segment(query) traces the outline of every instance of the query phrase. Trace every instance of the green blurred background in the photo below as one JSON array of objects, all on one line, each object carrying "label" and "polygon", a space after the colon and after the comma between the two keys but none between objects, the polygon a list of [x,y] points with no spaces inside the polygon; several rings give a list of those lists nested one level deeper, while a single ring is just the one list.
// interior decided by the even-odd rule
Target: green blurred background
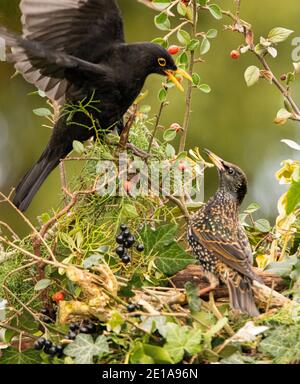
[{"label": "green blurred background", "polygon": [[[211,86],[212,92],[208,95],[195,91],[192,107],[193,111],[187,146],[192,147],[196,145],[209,148],[228,160],[239,164],[246,172],[249,178],[250,188],[246,203],[256,201],[263,207],[262,215],[272,220],[276,217],[276,201],[285,188],[277,184],[274,174],[283,159],[300,156],[279,141],[284,138],[297,140],[300,133],[300,126],[295,123],[289,123],[284,126],[277,126],[272,123],[278,109],[282,108],[282,98],[277,90],[265,81],[249,89],[245,85],[243,74],[247,66],[257,64],[253,55],[244,55],[237,61],[230,59],[230,52],[241,44],[241,35],[223,31],[223,24],[230,24],[228,19],[217,21],[204,12],[199,19],[199,28],[204,31],[214,27],[219,30],[219,36],[213,42],[211,51],[205,56],[206,62],[197,67],[203,81]],[[6,63],[0,63],[0,190],[7,194],[39,156],[47,142],[50,134],[50,130],[41,126],[46,122],[32,113],[33,109],[44,106],[44,101],[37,96],[27,95],[35,89],[26,83],[21,76],[10,79],[14,72],[13,66]],[[294,36],[300,36],[300,4],[298,0],[281,1],[265,0],[242,1],[241,17],[253,25],[256,35],[267,35],[270,29],[280,26],[295,30]],[[133,0],[118,0],[125,19],[126,35],[128,42],[150,40],[160,35],[153,25],[154,12]],[[60,181],[57,169],[47,180],[33,202],[26,215],[35,222],[37,215],[58,205],[60,197]],[[0,23],[14,30],[20,30],[18,0],[0,0]],[[184,95],[172,90],[171,104],[165,112],[163,119],[167,126],[174,122],[182,123],[184,108]],[[279,46],[279,57],[271,62],[272,67],[277,75],[292,70],[291,39]],[[10,208],[2,205],[0,209],[0,220],[6,221],[21,234],[26,232],[25,225]],[[153,106],[153,114],[158,108],[157,94],[162,80],[159,76],[151,76],[144,87],[150,91],[146,102]],[[210,169],[207,173],[205,188],[206,197],[213,193],[216,186],[216,176],[214,171]],[[234,0],[226,0],[217,2],[224,8],[233,8]],[[293,85],[295,98],[300,102],[300,82]]]}]

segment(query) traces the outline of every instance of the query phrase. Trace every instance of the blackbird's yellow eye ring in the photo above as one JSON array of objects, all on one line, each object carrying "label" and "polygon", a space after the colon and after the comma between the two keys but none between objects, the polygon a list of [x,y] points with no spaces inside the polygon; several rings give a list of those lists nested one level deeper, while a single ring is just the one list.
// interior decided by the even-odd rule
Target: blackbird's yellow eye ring
[{"label": "blackbird's yellow eye ring", "polygon": [[161,67],[165,67],[167,63],[166,64],[166,59],[162,58],[160,58],[158,59],[158,63]]}]

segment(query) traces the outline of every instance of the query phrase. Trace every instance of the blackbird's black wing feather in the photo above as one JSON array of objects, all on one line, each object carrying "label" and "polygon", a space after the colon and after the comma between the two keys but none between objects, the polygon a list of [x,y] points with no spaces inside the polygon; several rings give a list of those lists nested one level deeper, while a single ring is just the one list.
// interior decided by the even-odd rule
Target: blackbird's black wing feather
[{"label": "blackbird's black wing feather", "polygon": [[[20,7],[22,13],[23,39],[36,42],[36,48],[41,47],[42,53],[34,54],[33,46],[29,44],[24,44],[24,40],[8,39],[7,43],[12,49],[11,60],[15,62],[15,67],[27,81],[46,93],[49,98],[63,104],[65,100],[65,94],[69,85],[65,77],[65,69],[69,66],[61,65],[63,61],[69,61],[67,65],[71,65],[70,58],[63,55],[69,55],[95,64],[101,55],[111,44],[124,42],[123,24],[119,9],[114,0],[21,0]],[[55,62],[55,55],[57,55],[57,62]]]}]

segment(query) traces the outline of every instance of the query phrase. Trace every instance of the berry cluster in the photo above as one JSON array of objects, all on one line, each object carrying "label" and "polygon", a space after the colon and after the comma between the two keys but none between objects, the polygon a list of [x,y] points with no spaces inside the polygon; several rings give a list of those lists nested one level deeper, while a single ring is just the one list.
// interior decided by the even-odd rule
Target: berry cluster
[{"label": "berry cluster", "polygon": [[[133,236],[128,228],[124,223],[120,227],[121,232],[116,238],[116,242],[120,245],[115,249],[116,253],[126,265],[128,263],[131,261],[131,257],[129,255],[127,250],[133,247],[133,246],[136,242],[136,240],[134,236]],[[143,252],[144,248],[144,244],[138,244],[135,249],[139,252]]]},{"label": "berry cluster", "polygon": [[90,321],[86,321],[88,322],[78,323],[71,323],[69,326],[69,331],[65,339],[70,340],[75,340],[76,336],[80,333],[85,334],[92,334],[96,332],[96,325]]},{"label": "berry cluster", "polygon": [[46,340],[44,337],[40,337],[40,338],[36,340],[34,344],[34,348],[37,350],[42,350],[47,354],[54,357],[55,356],[60,357],[58,358],[62,357],[63,353],[64,346],[60,344],[58,345],[54,345],[50,340]]},{"label": "berry cluster", "polygon": [[41,315],[41,321],[42,321],[47,324],[49,324],[55,322],[56,318],[56,312],[53,308],[47,307],[46,308],[42,308],[40,311]]}]

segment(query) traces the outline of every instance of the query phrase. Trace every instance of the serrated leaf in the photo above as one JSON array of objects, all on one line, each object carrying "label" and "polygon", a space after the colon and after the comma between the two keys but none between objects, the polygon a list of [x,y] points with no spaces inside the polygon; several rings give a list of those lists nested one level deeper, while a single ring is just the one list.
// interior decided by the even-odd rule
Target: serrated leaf
[{"label": "serrated leaf", "polygon": [[258,67],[254,66],[251,66],[247,68],[244,75],[247,86],[250,87],[257,83],[260,77],[260,71]]},{"label": "serrated leaf", "polygon": [[75,358],[74,361],[75,364],[93,364],[93,358],[97,356],[97,357],[101,358],[102,355],[109,352],[109,348],[106,336],[101,335],[97,339],[95,343],[91,335],[79,334],[73,343],[68,345],[64,350],[64,354],[71,357]]},{"label": "serrated leaf", "polygon": [[39,351],[29,350],[21,352],[20,352],[16,349],[12,348],[8,348],[4,350],[1,351],[2,355],[0,359],[0,364],[5,365],[20,365],[24,364],[29,365],[41,364],[41,360]]},{"label": "serrated leaf", "polygon": [[292,30],[280,27],[276,28],[274,28],[269,32],[268,36],[268,40],[272,42],[273,43],[279,43],[284,41],[295,31],[292,31]]},{"label": "serrated leaf", "polygon": [[167,275],[173,275],[179,271],[182,270],[191,264],[195,264],[196,262],[195,258],[191,255],[185,252],[186,251],[175,242],[163,249],[159,250],[158,254],[155,259],[155,264],[158,269],[162,272]]},{"label": "serrated leaf", "polygon": [[166,337],[167,342],[164,346],[164,348],[169,354],[175,363],[178,363],[182,361],[185,351],[191,355],[199,353],[202,349],[201,341],[202,339],[202,331],[199,329],[191,329],[186,326],[180,326],[176,324],[169,324],[169,328],[167,332]]}]

